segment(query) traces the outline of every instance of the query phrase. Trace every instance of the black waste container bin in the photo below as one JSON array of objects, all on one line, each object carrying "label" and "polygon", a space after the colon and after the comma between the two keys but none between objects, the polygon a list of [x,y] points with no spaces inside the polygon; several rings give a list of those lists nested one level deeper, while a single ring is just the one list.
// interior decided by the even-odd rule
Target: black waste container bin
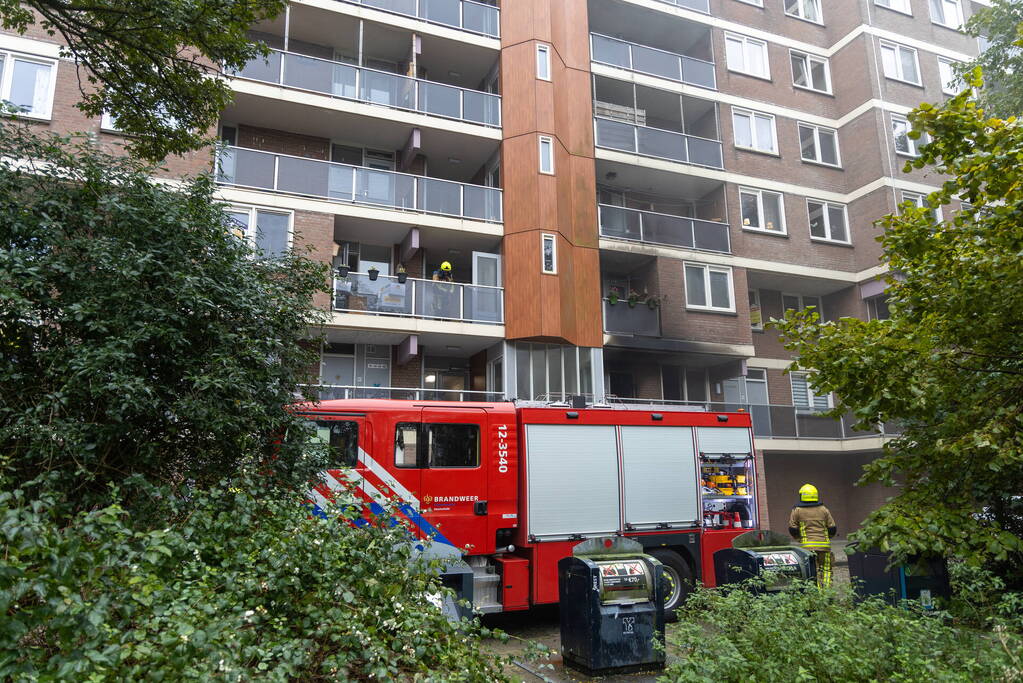
[{"label": "black waste container bin", "polygon": [[733,539],[733,547],[720,550],[714,553],[715,577],[718,585],[734,584],[756,577],[764,578],[764,586],[751,588],[757,592],[776,592],[789,587],[795,579],[816,579],[816,559],[814,553],[799,546],[792,545],[789,538],[775,532],[764,530],[754,530],[740,535]]},{"label": "black waste container bin", "polygon": [[602,675],[663,669],[665,660],[664,650],[655,646],[664,642],[664,600],[666,587],[661,562],[645,554],[637,541],[619,537],[588,539],[573,548],[573,556],[564,558],[558,562],[561,633],[561,646],[565,664],[589,675]]},{"label": "black waste container bin", "polygon": [[917,601],[926,609],[934,609],[936,598],[946,599],[952,596],[946,561],[942,558],[915,557],[902,564],[892,564],[891,553],[871,548],[860,549],[853,543],[846,548],[849,565],[850,578],[856,595],[861,598],[874,595],[885,597],[891,604],[896,605],[903,600]]}]

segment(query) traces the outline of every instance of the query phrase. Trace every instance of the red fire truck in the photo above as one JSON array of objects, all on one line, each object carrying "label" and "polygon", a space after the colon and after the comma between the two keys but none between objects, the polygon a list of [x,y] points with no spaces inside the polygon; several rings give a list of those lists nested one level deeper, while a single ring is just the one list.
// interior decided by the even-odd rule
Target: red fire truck
[{"label": "red fire truck", "polygon": [[388,502],[395,504],[418,534],[434,539],[433,548],[448,548],[471,581],[471,601],[481,613],[520,610],[558,601],[557,563],[584,537],[625,535],[638,541],[664,564],[671,588],[665,607],[672,611],[695,580],[714,586],[713,552],[729,545],[736,535],[757,526],[758,516],[751,422],[748,413],[718,413],[679,409],[615,406],[577,408],[565,404],[428,402],[369,399],[327,401],[297,407],[300,414],[315,421],[318,440],[329,443],[341,461],[311,493],[312,503],[321,506],[349,481],[370,508],[379,513]]}]

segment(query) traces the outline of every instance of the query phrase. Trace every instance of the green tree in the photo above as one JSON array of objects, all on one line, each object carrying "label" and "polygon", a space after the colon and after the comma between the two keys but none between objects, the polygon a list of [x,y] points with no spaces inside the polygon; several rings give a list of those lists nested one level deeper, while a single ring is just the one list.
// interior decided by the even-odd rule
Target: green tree
[{"label": "green tree", "polygon": [[82,98],[77,107],[92,117],[110,111],[121,130],[130,134],[127,145],[135,154],[154,161],[204,146],[224,107],[231,102],[231,88],[217,76],[219,63],[230,69],[242,67],[247,61],[265,52],[266,47],[249,41],[245,34],[255,22],[276,16],[285,8],[285,0],[51,0],[0,0],[0,25],[24,33],[34,25],[65,43],[65,55],[76,60],[82,68],[80,83]]},{"label": "green tree", "polygon": [[1023,114],[1023,5],[1017,0],[993,0],[990,6],[981,8],[967,21],[966,30],[971,36],[984,39],[988,46],[980,55],[970,62],[957,66],[956,71],[960,76],[968,79],[974,68],[980,67],[985,75],[986,82],[978,91],[983,106],[989,114],[1005,118]]},{"label": "green tree", "polygon": [[300,243],[295,253],[269,258],[231,234],[229,218],[213,198],[214,186],[206,175],[178,187],[152,182],[150,166],[101,153],[83,139],[36,136],[9,122],[0,129],[7,156],[0,162],[0,475],[20,484],[49,472],[60,472],[59,486],[87,506],[109,486],[137,473],[156,483],[205,485],[231,475],[242,465],[278,454],[279,467],[301,462],[301,450],[289,441],[276,443],[298,420],[285,409],[317,360],[306,340],[319,319],[311,297],[328,283],[326,266],[303,257]]},{"label": "green tree", "polygon": [[794,367],[814,370],[813,381],[818,390],[837,392],[842,404],[835,412],[851,409],[863,424],[895,420],[904,424],[904,435],[888,444],[882,457],[867,466],[864,481],[899,483],[899,494],[869,517],[859,536],[869,544],[891,548],[902,555],[926,552],[963,556],[973,565],[989,565],[1012,589],[1023,589],[1023,255],[1023,130],[1015,120],[989,119],[964,91],[939,109],[925,103],[910,115],[915,130],[926,132],[932,141],[910,165],[919,168],[929,165],[948,178],[927,200],[933,206],[948,205],[956,196],[968,204],[958,211],[946,211],[944,222],[936,223],[928,210],[902,205],[899,214],[882,218],[884,258],[895,277],[889,279],[890,320],[865,321],[846,318],[828,324],[807,313],[778,323],[788,347],[800,356]]}]

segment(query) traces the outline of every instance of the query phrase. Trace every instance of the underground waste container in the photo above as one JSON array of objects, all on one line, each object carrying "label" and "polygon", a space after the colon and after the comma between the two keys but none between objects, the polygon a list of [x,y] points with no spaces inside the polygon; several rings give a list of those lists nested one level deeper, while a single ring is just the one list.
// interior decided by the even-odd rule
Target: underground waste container
[{"label": "underground waste container", "polygon": [[719,550],[713,556],[716,580],[718,585],[734,584],[753,578],[763,578],[763,586],[750,587],[756,592],[774,592],[786,589],[797,579],[816,580],[816,559],[814,553],[792,543],[787,536],[768,530],[754,530],[740,535],[733,539],[732,547]]},{"label": "underground waste container", "polygon": [[558,563],[561,637],[561,647],[566,665],[592,676],[663,669],[665,661],[664,650],[654,645],[664,643],[664,600],[666,587],[661,562],[643,552],[642,546],[631,538],[591,538],[575,546],[572,556],[561,559]]},{"label": "underground waste container", "polygon": [[850,544],[846,549],[849,565],[850,579],[857,597],[862,598],[875,595],[884,597],[894,606],[904,600],[917,601],[926,609],[934,609],[936,598],[951,598],[951,589],[946,561],[942,558],[915,557],[902,564],[892,564],[892,553],[870,548],[860,548],[855,544]]}]

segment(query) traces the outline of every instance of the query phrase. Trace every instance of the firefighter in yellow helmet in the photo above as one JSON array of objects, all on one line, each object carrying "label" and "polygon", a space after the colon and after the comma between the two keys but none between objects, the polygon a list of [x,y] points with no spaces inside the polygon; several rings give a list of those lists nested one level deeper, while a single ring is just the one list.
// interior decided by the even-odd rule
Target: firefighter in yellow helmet
[{"label": "firefighter in yellow helmet", "polygon": [[437,281],[452,282],[452,263],[445,261],[441,263],[438,269],[433,272],[432,276],[432,280]]},{"label": "firefighter in yellow helmet", "polygon": [[825,587],[831,585],[834,558],[830,545],[830,539],[836,535],[837,527],[830,511],[820,502],[817,488],[808,482],[799,489],[800,501],[792,509],[788,526],[790,535],[799,540],[803,547],[815,553],[817,561],[817,575],[818,585]]}]

